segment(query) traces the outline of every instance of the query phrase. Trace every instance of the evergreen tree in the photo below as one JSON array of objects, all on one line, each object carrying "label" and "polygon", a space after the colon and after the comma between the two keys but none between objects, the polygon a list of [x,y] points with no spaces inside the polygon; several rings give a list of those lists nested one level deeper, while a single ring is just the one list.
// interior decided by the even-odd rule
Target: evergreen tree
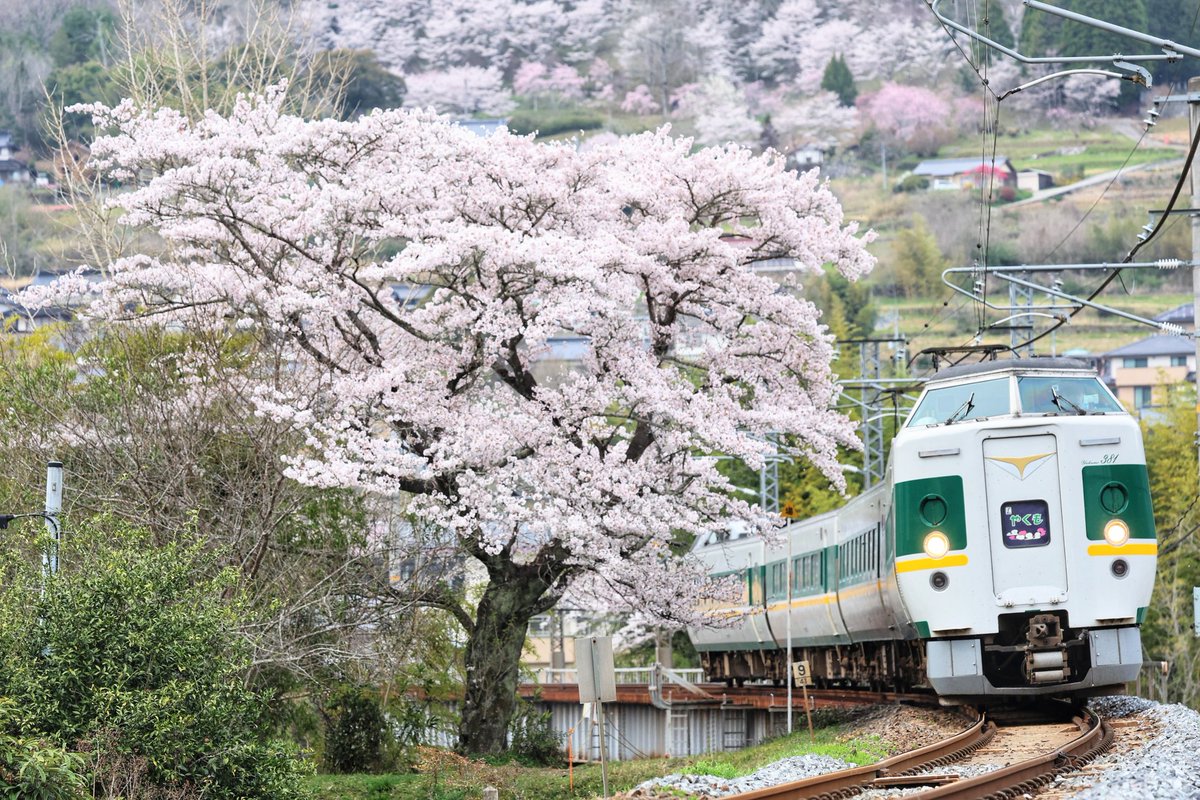
[{"label": "evergreen tree", "polygon": [[838,96],[840,103],[844,106],[853,106],[858,93],[853,77],[842,55],[838,54],[831,59],[824,72],[820,86],[824,90],[832,92]]},{"label": "evergreen tree", "polygon": [[[1145,0],[1148,22],[1148,32],[1152,35],[1195,47],[1198,39],[1196,35],[1197,11],[1195,4],[1189,0]],[[1156,62],[1152,65],[1147,65],[1151,70],[1156,84],[1175,84],[1178,88],[1185,84],[1187,79],[1196,73],[1196,64],[1189,59],[1185,58],[1174,63]]]},{"label": "evergreen tree", "polygon": [[62,67],[94,60],[104,62],[108,61],[115,21],[113,14],[105,9],[95,10],[76,6],[63,15],[61,25],[51,38],[49,51],[55,67]]},{"label": "evergreen tree", "polygon": [[[986,23],[982,29],[984,35],[1001,45],[1011,49],[1015,48],[1015,42],[1012,31],[1005,16],[1003,8],[998,4],[991,4],[988,8]],[[1026,17],[1030,16],[1027,12]]]},{"label": "evergreen tree", "polygon": [[924,217],[915,214],[912,225],[898,234],[892,248],[892,266],[896,286],[907,298],[927,294],[948,264],[938,245],[937,240],[929,229]]}]

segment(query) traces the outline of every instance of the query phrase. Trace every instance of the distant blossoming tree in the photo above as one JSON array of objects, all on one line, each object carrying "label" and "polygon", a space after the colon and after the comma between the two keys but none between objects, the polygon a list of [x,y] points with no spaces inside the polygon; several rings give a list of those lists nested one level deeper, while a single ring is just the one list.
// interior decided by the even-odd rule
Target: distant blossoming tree
[{"label": "distant blossoming tree", "polygon": [[543,100],[553,104],[565,101],[582,99],[586,81],[577,71],[566,65],[547,66],[539,62],[528,62],[519,68],[513,78],[513,88],[516,94],[533,99],[535,110]]},{"label": "distant blossoming tree", "polygon": [[648,86],[641,84],[626,94],[621,104],[621,109],[627,113],[642,115],[647,115],[655,113],[660,110],[660,105],[655,99]]},{"label": "distant blossoming tree", "polygon": [[[116,260],[90,314],[137,324],[236,327],[290,345],[290,367],[307,380],[305,392],[279,391],[264,383],[256,399],[261,413],[294,426],[308,444],[288,458],[290,473],[304,482],[397,496],[415,522],[448,532],[488,575],[474,608],[442,582],[408,587],[413,600],[450,611],[467,634],[460,749],[477,754],[504,749],[527,624],[581,580],[653,618],[696,622],[700,600],[727,592],[689,559],[672,556],[672,541],[726,528],[732,518],[764,526],[772,522],[732,493],[708,455],[720,452],[758,465],[766,453],[765,432],[783,433],[788,455],[808,459],[838,484],[837,447],[854,443],[853,424],[834,409],[839,391],[830,374],[831,343],[814,306],[750,267],[756,259],[793,258],[798,274],[817,274],[829,262],[853,279],[873,265],[863,240],[817,177],[786,172],[780,159],[734,147],[693,151],[691,141],[653,133],[603,142],[587,151],[499,133],[482,140],[425,112],[379,111],[351,121],[306,121],[283,113],[277,97],[246,99],[230,114],[189,121],[170,109],[94,108],[98,124],[112,132],[93,143],[94,167],[131,188],[112,197],[126,224],[155,231],[163,250]],[[586,352],[573,372],[544,381],[538,366],[556,335],[583,341]],[[431,290],[424,303],[411,308],[392,297],[396,284],[423,284]]]},{"label": "distant blossoming tree", "polygon": [[847,145],[855,140],[859,121],[857,108],[843,106],[837,94],[827,91],[787,103],[772,118],[772,123],[780,139],[779,145],[786,153],[801,147],[816,147],[822,150],[828,150]]},{"label": "distant blossoming tree", "polygon": [[691,98],[691,104],[698,112],[696,118],[697,139],[704,145],[723,145],[731,142],[746,146],[754,146],[758,144],[762,130],[761,124],[751,115],[745,99],[733,84],[726,80],[718,78],[710,78],[703,83],[696,97]]},{"label": "distant blossoming tree", "polygon": [[859,106],[874,125],[891,145],[911,152],[924,153],[936,151],[937,147],[949,134],[951,111],[950,105],[934,91],[921,87],[887,83],[873,94],[859,98]]},{"label": "distant blossoming tree", "polygon": [[512,99],[503,86],[500,71],[494,68],[464,67],[453,67],[443,71],[414,74],[406,78],[407,93],[404,105],[415,108],[433,108],[442,113],[462,114],[467,115],[477,113],[496,115],[505,114],[513,108]]}]

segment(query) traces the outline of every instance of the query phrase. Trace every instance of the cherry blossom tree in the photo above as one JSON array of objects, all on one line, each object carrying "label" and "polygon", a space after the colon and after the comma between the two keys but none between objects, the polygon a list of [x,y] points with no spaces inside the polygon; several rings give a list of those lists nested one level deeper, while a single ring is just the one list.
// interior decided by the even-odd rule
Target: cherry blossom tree
[{"label": "cherry blossom tree", "polygon": [[859,106],[891,145],[914,152],[934,152],[939,144],[948,136],[951,109],[948,103],[932,90],[921,87],[887,83],[875,93],[859,99]]},{"label": "cherry blossom tree", "polygon": [[621,104],[621,109],[627,113],[646,115],[655,113],[660,109],[660,105],[655,99],[648,86],[641,84],[627,92]]},{"label": "cherry blossom tree", "polygon": [[813,146],[826,151],[851,143],[855,138],[860,117],[856,108],[843,106],[837,95],[831,92],[821,92],[814,95],[787,103],[772,117],[772,123],[780,139],[779,146],[786,153],[802,147]]},{"label": "cherry blossom tree", "polygon": [[733,84],[726,80],[718,78],[711,78],[705,81],[697,95],[691,102],[699,112],[695,120],[698,142],[709,145],[723,145],[731,142],[746,146],[754,146],[758,144],[762,131],[762,126],[751,114],[746,100]]},{"label": "cherry blossom tree", "polygon": [[561,64],[550,68],[539,62],[528,62],[519,68],[513,78],[514,93],[533,99],[535,110],[541,100],[546,100],[552,104],[582,99],[586,80],[573,68]]},{"label": "cherry blossom tree", "polygon": [[[441,583],[411,588],[410,600],[453,613],[467,634],[460,749],[474,754],[501,751],[514,705],[519,659],[528,621],[580,582],[656,619],[694,622],[700,601],[733,588],[706,580],[696,562],[671,555],[676,537],[722,530],[735,518],[760,528],[773,522],[732,494],[708,454],[723,453],[757,466],[768,452],[764,433],[783,433],[788,455],[809,460],[840,486],[837,446],[854,444],[853,424],[835,410],[831,340],[811,303],[751,267],[760,258],[793,258],[797,275],[816,275],[830,262],[852,279],[871,268],[866,242],[816,175],[787,172],[779,158],[732,147],[692,151],[692,142],[659,132],[606,141],[586,151],[501,133],[482,140],[426,112],[378,111],[351,121],[307,121],[283,113],[277,95],[243,100],[231,113],[191,121],[170,109],[92,108],[109,134],[93,143],[93,166],[130,189],[111,198],[125,225],[156,232],[164,249],[115,260],[88,315],[108,322],[237,329],[290,345],[290,363],[306,390],[285,392],[265,382],[254,395],[261,414],[294,427],[306,444],[287,458],[288,473],[306,483],[396,497],[413,522],[448,532],[488,579],[473,609]],[[550,380],[538,376],[551,337],[567,333],[588,343],[575,370]],[[428,285],[431,294],[415,309],[392,299],[397,283]]]},{"label": "cherry blossom tree", "polygon": [[442,113],[503,115],[513,108],[512,98],[504,88],[501,74],[496,68],[465,67],[453,67],[444,71],[430,72],[411,75],[406,78],[407,92],[404,105],[415,108],[433,108]]}]

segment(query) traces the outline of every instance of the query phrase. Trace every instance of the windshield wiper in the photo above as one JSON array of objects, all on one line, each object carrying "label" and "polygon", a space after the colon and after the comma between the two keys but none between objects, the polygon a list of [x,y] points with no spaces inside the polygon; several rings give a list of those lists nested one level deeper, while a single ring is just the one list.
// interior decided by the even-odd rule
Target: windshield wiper
[{"label": "windshield wiper", "polygon": [[1088,412],[1078,405],[1065,397],[1061,396],[1058,392],[1056,387],[1051,387],[1052,399],[1053,404],[1061,411],[1065,411],[1062,404],[1064,404],[1075,410],[1076,415],[1086,415]]},{"label": "windshield wiper", "polygon": [[951,424],[965,417],[975,407],[973,402],[974,396],[973,391],[965,402],[949,417],[945,420],[944,424]]}]

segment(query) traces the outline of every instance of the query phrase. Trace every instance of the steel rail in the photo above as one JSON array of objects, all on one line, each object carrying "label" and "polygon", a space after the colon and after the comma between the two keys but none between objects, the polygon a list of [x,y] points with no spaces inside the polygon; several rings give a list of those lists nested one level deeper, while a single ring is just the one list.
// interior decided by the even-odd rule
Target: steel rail
[{"label": "steel rail", "polygon": [[1111,747],[1113,736],[1111,729],[1092,712],[1085,712],[1083,716],[1074,716],[1073,721],[1082,731],[1081,735],[1064,746],[1030,759],[972,778],[964,779],[910,796],[922,800],[985,800],[1018,797],[1034,794],[1061,773],[1078,769]]},{"label": "steel rail", "polygon": [[940,742],[895,756],[873,764],[825,774],[749,792],[730,796],[725,800],[835,800],[852,797],[871,787],[874,782],[911,774],[916,771],[944,765],[960,759],[987,743],[995,733],[996,725],[981,715],[971,727]]}]

